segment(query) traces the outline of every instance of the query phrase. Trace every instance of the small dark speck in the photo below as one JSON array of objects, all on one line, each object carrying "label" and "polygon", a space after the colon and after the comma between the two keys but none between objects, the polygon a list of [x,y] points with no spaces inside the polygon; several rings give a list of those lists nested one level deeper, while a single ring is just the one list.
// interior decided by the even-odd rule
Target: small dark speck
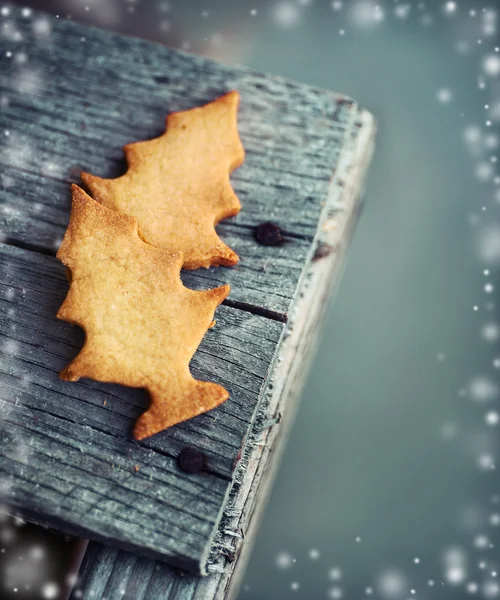
[{"label": "small dark speck", "polygon": [[155,76],[154,79],[156,83],[163,84],[169,84],[170,82],[170,78],[166,76]]},{"label": "small dark speck", "polygon": [[195,448],[191,447],[187,447],[183,449],[178,457],[178,462],[179,466],[183,471],[187,473],[192,474],[199,472],[203,467],[205,462],[203,453]]},{"label": "small dark speck", "polygon": [[284,240],[280,227],[275,224],[271,222],[265,222],[256,227],[255,232],[255,239],[261,244],[265,246],[277,246],[282,244]]},{"label": "small dark speck", "polygon": [[316,249],[312,260],[315,261],[319,260],[326,257],[330,255],[335,251],[335,247],[329,244],[324,243],[320,243]]}]

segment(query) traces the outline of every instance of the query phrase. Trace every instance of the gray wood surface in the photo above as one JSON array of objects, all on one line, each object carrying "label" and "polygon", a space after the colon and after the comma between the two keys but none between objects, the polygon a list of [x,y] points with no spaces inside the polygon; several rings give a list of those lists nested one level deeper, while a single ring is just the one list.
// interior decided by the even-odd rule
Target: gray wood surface
[{"label": "gray wood surface", "polygon": [[[52,32],[49,40],[35,36],[28,20],[20,17],[20,9],[12,6],[12,19],[24,40],[18,44],[30,55],[29,64],[19,65],[0,51],[0,95],[4,98],[0,120],[0,129],[8,129],[10,136],[1,138],[2,204],[0,214],[0,231],[11,241],[52,251],[58,244],[68,223],[70,202],[69,181],[79,182],[79,172],[84,170],[103,177],[117,176],[125,170],[122,146],[128,142],[151,138],[163,132],[166,113],[200,105],[233,88],[241,93],[239,128],[247,156],[244,165],[232,174],[232,183],[244,207],[238,216],[219,225],[220,236],[242,257],[236,268],[200,270],[186,275],[186,283],[193,287],[207,287],[221,283],[232,284],[231,301],[259,306],[280,313],[287,313],[311,247],[321,209],[321,202],[326,196],[346,131],[353,125],[358,106],[343,96],[244,68],[227,66],[151,43],[50,18]],[[253,227],[264,220],[274,220],[288,233],[285,246],[267,249],[253,242]]]},{"label": "gray wood surface", "polygon": [[[158,561],[142,561],[132,554],[94,542],[89,544],[71,600],[82,598],[105,598],[109,600],[221,600],[235,597],[249,557],[259,520],[259,514],[263,511],[276,469],[294,418],[296,406],[307,371],[314,358],[314,349],[332,290],[338,285],[345,261],[345,253],[360,211],[364,177],[372,154],[374,131],[372,117],[365,112],[359,115],[360,128],[353,129],[345,143],[343,156],[339,164],[339,173],[346,184],[339,187],[333,182],[316,237],[315,247],[321,249],[307,266],[275,368],[257,419],[251,433],[244,460],[237,475],[238,484],[233,488],[214,547],[213,560],[209,566],[210,575],[202,578],[185,574]],[[345,205],[343,216],[331,216],[330,207],[340,201]]]},{"label": "gray wood surface", "polygon": [[[285,428],[269,426],[278,412],[291,413],[286,404],[294,399],[310,352],[309,340],[334,273],[338,272],[349,226],[353,223],[374,127],[371,117],[349,98],[247,69],[227,66],[146,42],[50,18],[51,37],[37,38],[17,7],[11,6],[12,23],[22,37],[17,46],[31,57],[25,66],[8,59],[0,46],[0,130],[9,133],[0,138],[0,314],[0,490],[13,508],[34,520],[124,548],[127,552],[93,544],[83,567],[80,591],[87,597],[116,598],[116,581],[122,581],[128,598],[222,598],[235,581],[233,559],[242,549],[240,534],[247,532],[270,468],[272,451]],[[83,380],[77,383],[59,382],[56,372],[77,353],[83,338],[81,331],[54,319],[67,287],[62,267],[53,257],[69,220],[70,181],[78,181],[81,169],[109,178],[125,169],[121,146],[128,142],[153,137],[163,130],[165,114],[209,101],[231,88],[242,95],[239,128],[246,151],[246,162],[231,178],[244,207],[239,216],[219,224],[220,235],[242,258],[237,267],[202,269],[182,275],[186,285],[196,288],[231,283],[231,296],[217,312],[217,326],[207,334],[191,365],[196,376],[223,384],[231,393],[230,401],[213,411],[137,444],[130,437],[131,424],[147,403],[144,392]],[[207,456],[206,470],[193,476],[180,472],[175,459],[186,444],[201,449]],[[263,247],[254,240],[254,226],[269,219],[281,225],[286,242],[280,247]],[[160,559],[197,573],[212,573],[211,577],[180,576],[176,569],[150,559]],[[280,346],[287,318],[286,340]]]},{"label": "gray wood surface", "polygon": [[[63,267],[55,258],[7,245],[0,245],[1,294],[0,349],[1,463],[2,481],[11,488],[10,504],[34,518],[56,524],[82,536],[96,536],[165,557],[187,568],[198,569],[230,486],[235,462],[254,415],[283,327],[282,323],[229,307],[220,307],[216,313],[217,325],[209,330],[191,364],[195,377],[220,383],[229,389],[232,398],[218,409],[167,430],[139,444],[130,439],[132,423],[148,404],[146,394],[138,390],[84,380],[74,383],[58,380],[58,373],[82,346],[82,330],[56,319],[55,315],[68,287]],[[207,455],[207,471],[201,474],[186,475],[176,467],[176,457],[185,445],[195,446]]]}]

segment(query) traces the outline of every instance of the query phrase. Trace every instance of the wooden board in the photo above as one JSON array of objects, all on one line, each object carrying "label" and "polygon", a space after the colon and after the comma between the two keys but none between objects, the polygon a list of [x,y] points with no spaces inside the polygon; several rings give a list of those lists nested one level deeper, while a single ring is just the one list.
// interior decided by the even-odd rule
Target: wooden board
[{"label": "wooden board", "polygon": [[[68,221],[70,201],[69,181],[78,181],[82,170],[106,177],[115,177],[125,170],[122,147],[126,143],[153,137],[163,132],[166,113],[200,105],[233,88],[242,94],[239,127],[246,154],[245,164],[233,174],[232,183],[245,208],[238,216],[219,225],[221,236],[242,258],[236,268],[200,270],[185,275],[186,285],[206,288],[223,282],[233,285],[230,301],[256,306],[281,314],[288,311],[309,253],[321,210],[342,146],[342,140],[357,116],[358,106],[348,98],[272,76],[259,74],[247,69],[230,67],[143,41],[50,18],[52,32],[49,40],[35,36],[28,20],[21,17],[19,8],[12,7],[13,22],[24,40],[18,44],[31,56],[28,65],[20,65],[0,52],[0,96],[2,100],[2,128],[7,128],[11,135],[1,138],[0,159],[3,186],[0,230],[10,241],[52,251],[58,246]],[[278,248],[264,248],[254,243],[253,228],[264,220],[275,220],[287,233],[286,244]]]},{"label": "wooden board", "polygon": [[314,350],[329,298],[339,282],[345,260],[345,255],[361,206],[360,201],[365,173],[373,150],[373,121],[369,114],[363,113],[359,121],[361,127],[353,132],[345,143],[343,158],[338,165],[346,184],[340,188],[332,187],[328,203],[335,203],[341,198],[346,208],[343,217],[331,219],[326,208],[318,232],[316,258],[308,264],[280,351],[279,359],[273,370],[269,387],[247,444],[245,461],[240,465],[236,477],[238,483],[233,488],[214,545],[213,559],[208,566],[210,575],[206,577],[185,574],[161,562],[141,559],[132,554],[94,542],[89,544],[71,600],[82,598],[106,598],[110,600],[227,600],[235,597],[245,569],[259,523],[259,516],[265,508],[268,494],[292,423],[304,380],[314,356]]},{"label": "wooden board", "polygon": [[[0,466],[4,494],[11,507],[33,519],[200,573],[224,571],[228,557],[229,519],[248,525],[271,456],[259,449],[258,434],[291,393],[283,379],[279,394],[268,382],[278,363],[285,320],[301,321],[299,298],[310,280],[314,254],[322,243],[324,271],[310,300],[325,295],[331,276],[340,264],[348,226],[353,223],[374,130],[373,120],[352,99],[239,67],[230,67],[145,42],[50,18],[51,38],[37,38],[17,7],[11,7],[13,25],[21,34],[19,45],[30,57],[29,65],[17,65],[0,52],[1,129],[10,132],[0,142],[0,229],[5,243],[0,246],[1,299],[0,342]],[[124,143],[160,134],[166,113],[206,102],[232,88],[243,94],[239,122],[247,159],[231,180],[244,205],[240,215],[219,225],[220,236],[243,258],[237,268],[200,270],[182,276],[188,287],[210,287],[229,281],[233,293],[217,313],[217,327],[209,332],[192,362],[194,375],[222,383],[232,393],[229,401],[217,409],[138,444],[130,440],[130,425],[147,403],[142,392],[88,381],[67,383],[57,380],[57,371],[77,352],[83,338],[80,331],[54,318],[67,287],[62,268],[53,257],[69,218],[69,185],[83,169],[108,178],[124,171],[121,147]],[[175,459],[186,444],[201,449],[208,459],[204,472],[190,476],[180,472]],[[254,227],[267,219],[277,222],[285,231],[285,244],[279,247],[263,247],[254,240]],[[287,364],[292,371],[305,359],[306,348],[291,353]],[[230,578],[222,575],[217,588],[227,587]]]}]

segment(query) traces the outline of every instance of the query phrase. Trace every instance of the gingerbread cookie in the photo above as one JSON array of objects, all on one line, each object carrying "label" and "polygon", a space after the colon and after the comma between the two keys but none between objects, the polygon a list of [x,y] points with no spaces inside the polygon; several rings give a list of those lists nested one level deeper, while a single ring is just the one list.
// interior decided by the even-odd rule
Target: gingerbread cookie
[{"label": "gingerbread cookie", "polygon": [[139,237],[137,219],[108,209],[91,198],[75,184],[72,188],[73,199],[70,222],[57,256],[70,271],[70,290],[57,315],[61,319],[80,326],[85,330],[86,340],[81,352],[60,374],[62,379],[75,381],[82,377],[147,389],[151,398],[150,408],[138,418],[134,428],[134,438],[141,439],[218,406],[228,398],[228,392],[218,384],[195,380],[189,370],[189,362],[213,320],[215,309],[228,296],[229,285],[206,291],[193,291],[183,286],[180,277],[183,255],[149,245]]},{"label": "gingerbread cookie", "polygon": [[138,221],[141,237],[154,246],[183,254],[183,269],[193,269],[215,265],[233,266],[238,260],[237,254],[221,241],[214,228],[220,220],[236,215],[241,209],[240,202],[230,184],[229,173],[243,163],[244,153],[237,127],[238,92],[232,91],[204,106],[168,115],[166,132],[158,138],[126,145],[124,149],[129,171],[117,179],[104,179],[82,172],[82,179],[96,201],[115,211],[135,217]]}]

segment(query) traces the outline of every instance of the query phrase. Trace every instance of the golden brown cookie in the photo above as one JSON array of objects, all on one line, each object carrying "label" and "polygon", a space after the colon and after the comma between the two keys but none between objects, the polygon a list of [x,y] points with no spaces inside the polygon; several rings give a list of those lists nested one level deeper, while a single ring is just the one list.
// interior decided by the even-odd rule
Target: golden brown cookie
[{"label": "golden brown cookie", "polygon": [[69,292],[58,313],[58,318],[80,326],[85,330],[86,340],[81,352],[60,374],[62,379],[75,381],[82,377],[147,389],[151,398],[150,408],[135,422],[134,438],[141,439],[216,407],[228,398],[228,392],[218,384],[194,380],[189,369],[189,362],[213,320],[215,308],[228,296],[229,285],[206,291],[193,291],[183,286],[179,275],[183,257],[145,243],[138,235],[138,226],[135,218],[112,211],[93,200],[75,184],[72,188],[73,201],[70,222],[57,256],[71,272]]},{"label": "golden brown cookie", "polygon": [[82,172],[82,180],[96,200],[112,210],[133,216],[138,220],[141,236],[152,245],[183,254],[183,268],[190,269],[219,265],[232,266],[238,261],[238,255],[220,240],[214,226],[221,220],[235,215],[241,210],[241,204],[230,184],[229,173],[243,163],[244,150],[239,137],[237,126],[238,92],[233,91],[204,106],[168,115],[166,132],[158,138],[126,145],[124,149],[129,168],[124,175],[116,179],[104,179]]}]

